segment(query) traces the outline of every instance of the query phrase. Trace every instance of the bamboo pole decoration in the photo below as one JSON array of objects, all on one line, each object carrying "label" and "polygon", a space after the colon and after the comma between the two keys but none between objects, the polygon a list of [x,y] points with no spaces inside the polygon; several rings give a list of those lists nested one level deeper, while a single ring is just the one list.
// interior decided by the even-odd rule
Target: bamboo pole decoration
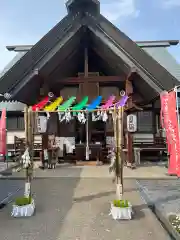
[{"label": "bamboo pole decoration", "polygon": [[123,195],[123,170],[124,164],[123,149],[123,128],[124,122],[123,124],[124,114],[124,108],[121,108],[120,111],[119,127],[120,131],[120,144],[119,142],[120,146],[120,181],[122,192],[122,197]]},{"label": "bamboo pole decoration", "polygon": [[36,113],[32,111],[31,112],[31,157],[32,171],[32,175],[33,173],[34,158],[34,137],[36,122]]},{"label": "bamboo pole decoration", "polygon": [[87,111],[86,114],[86,160],[89,160],[89,115]]},{"label": "bamboo pole decoration", "polygon": [[30,164],[26,169],[26,175],[25,190],[25,194],[24,194],[26,197],[31,196],[31,182],[32,178],[33,164],[32,160],[33,158],[33,136],[32,138],[33,130],[33,113],[29,107],[28,109],[27,116],[26,121],[27,119],[27,143],[26,147],[28,148],[29,152],[30,159],[31,163]]},{"label": "bamboo pole decoration", "polygon": [[118,108],[116,111],[116,147],[116,193],[117,199],[121,200],[123,196],[123,161],[122,150],[122,146],[123,126],[123,108]]},{"label": "bamboo pole decoration", "polygon": [[116,148],[116,108],[114,107],[112,114],[113,123],[114,137],[114,144]]}]

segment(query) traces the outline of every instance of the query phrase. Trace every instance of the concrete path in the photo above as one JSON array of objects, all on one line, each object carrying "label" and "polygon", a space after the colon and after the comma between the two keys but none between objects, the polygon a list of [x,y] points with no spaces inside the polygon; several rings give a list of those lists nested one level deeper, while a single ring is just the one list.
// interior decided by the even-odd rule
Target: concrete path
[{"label": "concrete path", "polygon": [[[148,208],[141,198],[136,185],[135,180],[125,180],[125,198],[131,201],[134,207],[135,214],[133,220],[129,221],[115,221],[109,216],[110,202],[115,198],[114,185],[110,179],[106,177],[101,177],[95,178],[89,173],[90,178],[82,176],[83,168],[60,168],[60,169],[46,171],[36,170],[36,177],[33,181],[33,191],[37,209],[35,216],[27,219],[15,219],[10,216],[11,209],[11,205],[5,208],[0,210],[0,239],[5,240],[87,240],[152,240],[150,239],[166,240],[170,239],[156,218]],[[61,176],[64,170],[64,177]],[[18,172],[15,176],[18,177]]]},{"label": "concrete path", "polygon": [[15,162],[8,162],[8,166],[6,162],[0,162],[0,174],[4,171],[10,168],[10,169],[15,166],[17,166],[17,163]]},{"label": "concrete path", "polygon": [[[40,177],[49,177],[47,176],[56,177],[79,177],[79,176],[76,176],[76,172],[78,172],[73,169],[79,169],[81,173],[80,173],[80,177],[86,178],[112,178],[113,174],[109,174],[109,170],[108,165],[98,166],[74,166],[66,164],[57,165],[57,169],[51,171],[47,170],[41,171],[43,170],[38,169],[40,165],[40,162],[35,162],[35,167],[36,171],[35,172],[35,176]],[[133,170],[126,167],[124,167],[124,178],[129,179],[133,179],[131,178],[138,179],[177,179],[177,177],[175,177],[167,175],[167,170],[166,168],[162,166],[151,165],[149,166],[145,166],[137,167],[139,168]],[[23,177],[23,172],[22,175]]]}]

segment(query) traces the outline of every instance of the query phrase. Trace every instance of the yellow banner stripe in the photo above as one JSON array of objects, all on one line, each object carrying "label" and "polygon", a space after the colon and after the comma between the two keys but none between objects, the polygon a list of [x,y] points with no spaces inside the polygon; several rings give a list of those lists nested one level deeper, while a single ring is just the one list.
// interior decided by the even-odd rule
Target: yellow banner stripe
[{"label": "yellow banner stripe", "polygon": [[49,105],[44,108],[45,111],[55,111],[58,106],[62,103],[63,99],[62,97],[58,97],[56,100]]}]

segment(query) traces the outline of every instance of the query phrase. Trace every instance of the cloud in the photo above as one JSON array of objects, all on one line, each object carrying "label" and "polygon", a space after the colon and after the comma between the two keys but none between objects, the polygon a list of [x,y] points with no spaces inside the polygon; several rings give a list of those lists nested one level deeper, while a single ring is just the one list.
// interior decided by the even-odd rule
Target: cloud
[{"label": "cloud", "polygon": [[101,6],[101,12],[108,20],[114,22],[118,22],[116,21],[121,19],[120,18],[128,17],[135,18],[139,16],[140,11],[137,9],[135,4],[135,0],[111,0],[107,3],[102,3]]},{"label": "cloud", "polygon": [[168,8],[180,7],[180,0],[162,0],[162,6],[165,8],[170,9]]}]

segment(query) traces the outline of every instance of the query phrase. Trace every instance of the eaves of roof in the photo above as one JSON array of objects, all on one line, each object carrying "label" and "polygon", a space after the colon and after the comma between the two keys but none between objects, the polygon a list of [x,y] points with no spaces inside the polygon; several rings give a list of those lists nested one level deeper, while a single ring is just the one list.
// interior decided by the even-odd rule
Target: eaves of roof
[{"label": "eaves of roof", "polygon": [[179,84],[179,81],[172,75],[162,66],[155,60],[142,49],[134,42],[127,36],[116,27],[104,17],[101,14],[99,22],[98,20],[99,26],[112,40],[119,48],[126,52],[127,56],[133,60],[144,72],[146,72],[153,81],[158,86],[163,90],[168,90]]},{"label": "eaves of roof", "polygon": [[[179,44],[179,40],[159,40],[155,41],[135,41],[138,46],[141,47],[167,47],[177,45]],[[9,45],[5,47],[8,49],[6,50],[18,52],[24,51],[23,52],[29,51],[34,45]]]},{"label": "eaves of roof", "polygon": [[76,16],[69,14],[65,17],[53,28],[38,42],[21,58],[13,65],[11,69],[6,72],[0,79],[0,85],[2,94],[3,93],[9,91],[10,88],[18,82],[16,81],[23,81],[23,79],[30,70],[31,72],[43,56],[45,56],[52,47],[56,45],[57,42],[65,35],[68,30],[68,29],[72,28],[72,22],[73,24],[78,17],[78,13]]},{"label": "eaves of roof", "polygon": [[171,73],[174,77],[180,81],[180,65],[172,55],[166,48],[162,47],[143,47],[143,50],[146,52],[162,66],[166,69],[167,69],[169,73]]}]

